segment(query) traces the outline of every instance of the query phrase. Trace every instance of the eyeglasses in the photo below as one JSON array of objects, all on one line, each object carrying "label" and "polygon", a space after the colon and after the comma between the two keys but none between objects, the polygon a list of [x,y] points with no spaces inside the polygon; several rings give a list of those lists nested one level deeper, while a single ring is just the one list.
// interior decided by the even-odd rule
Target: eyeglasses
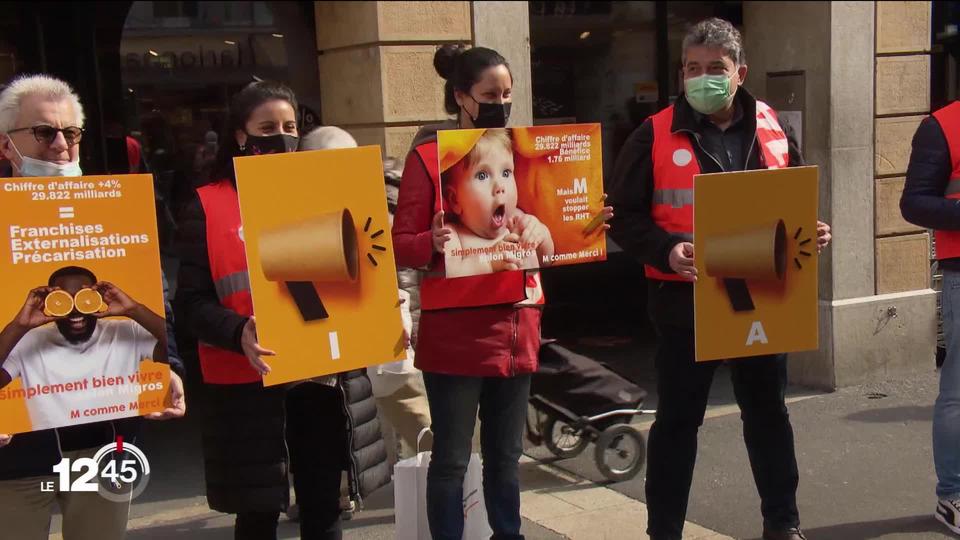
[{"label": "eyeglasses", "polygon": [[68,146],[72,146],[80,142],[85,129],[74,126],[63,128],[58,128],[47,125],[39,125],[37,126],[20,128],[8,131],[8,134],[24,131],[31,131],[38,142],[49,145],[53,143],[56,138],[58,133],[63,133],[64,138]]}]

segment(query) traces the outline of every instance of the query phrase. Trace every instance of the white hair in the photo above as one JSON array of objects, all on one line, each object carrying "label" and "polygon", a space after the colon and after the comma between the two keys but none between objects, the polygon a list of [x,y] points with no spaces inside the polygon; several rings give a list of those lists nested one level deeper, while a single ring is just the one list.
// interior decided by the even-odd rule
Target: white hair
[{"label": "white hair", "polygon": [[46,100],[58,101],[69,100],[73,106],[76,115],[75,122],[76,127],[83,127],[85,118],[83,108],[77,95],[68,83],[48,75],[38,74],[19,77],[10,83],[0,94],[0,133],[6,133],[15,128],[23,100],[28,96],[37,95]]},{"label": "white hair", "polygon": [[354,138],[346,131],[338,127],[332,126],[324,126],[315,129],[304,135],[300,142],[300,150],[316,150],[346,148],[355,148],[358,146]]}]

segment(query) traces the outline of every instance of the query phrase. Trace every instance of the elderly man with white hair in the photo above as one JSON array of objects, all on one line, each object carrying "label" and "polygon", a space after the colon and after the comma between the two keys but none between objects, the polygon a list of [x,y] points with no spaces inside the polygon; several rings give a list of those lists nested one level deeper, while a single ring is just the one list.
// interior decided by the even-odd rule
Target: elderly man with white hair
[{"label": "elderly man with white hair", "polygon": [[[0,435],[0,537],[21,540],[44,540],[48,538],[54,503],[59,505],[63,517],[62,526],[63,537],[68,540],[118,540],[125,537],[130,501],[113,502],[96,493],[84,492],[41,491],[41,482],[49,482],[58,487],[52,468],[64,458],[76,459],[94,456],[97,450],[123,436],[125,441],[135,441],[142,420],[138,417],[11,435]],[[0,151],[10,166],[2,175],[24,177],[79,176],[83,174],[79,164],[79,145],[84,132],[84,111],[78,97],[67,83],[47,75],[32,75],[16,79],[0,92]],[[162,413],[151,415],[152,420],[182,417],[185,411],[182,381],[176,372],[183,372],[182,364],[171,355],[171,384],[174,406]]]},{"label": "elderly man with white hair", "polygon": [[83,134],[84,112],[77,96],[67,84],[57,79],[42,74],[14,80],[0,95],[0,153],[12,164],[12,176],[82,176],[79,162],[79,143]]}]

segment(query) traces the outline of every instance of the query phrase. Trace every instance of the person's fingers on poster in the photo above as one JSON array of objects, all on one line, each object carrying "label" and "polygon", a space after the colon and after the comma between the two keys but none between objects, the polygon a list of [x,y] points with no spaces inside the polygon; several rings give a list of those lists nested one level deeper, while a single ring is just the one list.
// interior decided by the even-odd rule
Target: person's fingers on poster
[{"label": "person's fingers on poster", "polygon": [[33,289],[28,293],[27,298],[21,310],[17,316],[16,322],[25,329],[30,330],[65,317],[59,317],[49,316],[44,313],[46,296],[51,292],[58,289],[55,287],[44,286]]},{"label": "person's fingers on poster", "polygon": [[452,229],[444,226],[443,223],[444,212],[441,210],[434,215],[431,228],[432,232],[433,244],[434,250],[439,253],[443,253],[445,244],[451,239]]},{"label": "person's fingers on poster", "polygon": [[107,309],[93,314],[98,317],[121,316],[128,314],[137,307],[137,303],[132,299],[118,287],[110,282],[101,281],[93,286],[93,289],[99,292],[102,296]]},{"label": "person's fingers on poster", "polygon": [[174,372],[170,371],[169,399],[170,406],[159,412],[149,414],[145,417],[152,420],[166,420],[184,417],[186,410],[186,403],[183,383],[181,378]]},{"label": "person's fingers on poster", "polygon": [[831,228],[828,224],[818,221],[817,224],[817,249],[819,254],[823,249],[828,246],[832,239]]},{"label": "person's fingers on poster", "polygon": [[241,345],[244,353],[252,367],[262,375],[268,374],[271,370],[270,366],[263,361],[261,356],[275,356],[275,352],[264,348],[259,345],[256,332],[256,324],[255,317],[250,317],[243,329],[241,337]]},{"label": "person's fingers on poster", "polygon": [[680,242],[671,251],[669,257],[669,266],[676,274],[688,280],[693,281],[697,281],[697,270],[694,264],[694,247],[692,243],[686,242]]},{"label": "person's fingers on poster", "polygon": [[[604,206],[602,210],[602,214],[604,223],[601,230],[609,230],[611,226],[607,223],[614,217],[614,210],[612,206]],[[608,194],[604,193],[602,198],[603,202],[607,202]]]},{"label": "person's fingers on poster", "polygon": [[0,448],[2,448],[6,446],[12,442],[13,436],[13,435],[4,434],[0,434]]},{"label": "person's fingers on poster", "polygon": [[520,237],[518,234],[511,232],[498,242],[496,252],[503,258],[491,262],[491,267],[494,272],[519,270],[523,261],[517,256],[520,249]]},{"label": "person's fingers on poster", "polygon": [[543,243],[553,238],[549,230],[538,218],[530,214],[526,214],[519,218],[520,244],[525,249],[530,249],[539,247]]}]

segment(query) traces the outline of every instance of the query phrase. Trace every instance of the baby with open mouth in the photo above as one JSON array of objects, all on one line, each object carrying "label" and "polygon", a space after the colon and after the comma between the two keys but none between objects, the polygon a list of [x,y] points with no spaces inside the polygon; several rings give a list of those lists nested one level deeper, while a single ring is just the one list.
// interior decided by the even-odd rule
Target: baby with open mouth
[{"label": "baby with open mouth", "polygon": [[514,171],[514,160],[510,135],[507,129],[487,129],[467,155],[442,175],[446,205],[445,218],[453,232],[445,248],[446,277],[457,277],[512,270],[533,269],[549,265],[549,258],[554,254],[554,244],[550,231],[540,220],[518,208],[518,193]]}]

